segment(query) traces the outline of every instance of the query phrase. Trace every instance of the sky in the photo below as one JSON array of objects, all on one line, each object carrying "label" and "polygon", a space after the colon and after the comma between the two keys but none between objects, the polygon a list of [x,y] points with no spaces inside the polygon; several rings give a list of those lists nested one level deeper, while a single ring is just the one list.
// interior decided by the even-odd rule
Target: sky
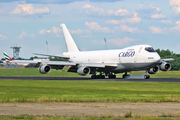
[{"label": "sky", "polygon": [[[29,58],[36,55],[32,53],[38,53],[61,54],[66,51],[67,51],[64,38],[60,24],[65,23],[78,47],[81,51],[100,50],[104,50],[106,45],[105,46],[104,38],[106,39],[107,49],[122,49],[122,48],[134,45],[146,44],[150,45],[155,49],[168,49],[180,55],[180,0],[0,0],[0,58],[5,57],[1,53],[5,52],[12,56],[13,56],[13,50],[9,47],[17,46],[21,47],[19,56],[22,58]],[[46,43],[47,40],[48,46]]]}]

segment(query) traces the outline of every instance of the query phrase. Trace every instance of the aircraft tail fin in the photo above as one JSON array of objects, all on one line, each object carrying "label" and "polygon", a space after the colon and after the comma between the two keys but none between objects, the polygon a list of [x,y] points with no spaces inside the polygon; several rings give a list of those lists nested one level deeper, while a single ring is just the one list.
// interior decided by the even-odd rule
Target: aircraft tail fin
[{"label": "aircraft tail fin", "polygon": [[67,28],[65,24],[61,24],[60,26],[62,27],[63,32],[66,43],[67,48],[68,52],[79,52],[79,50],[72,37]]},{"label": "aircraft tail fin", "polygon": [[13,61],[13,59],[5,52],[3,52],[3,53],[5,57],[6,61]]}]

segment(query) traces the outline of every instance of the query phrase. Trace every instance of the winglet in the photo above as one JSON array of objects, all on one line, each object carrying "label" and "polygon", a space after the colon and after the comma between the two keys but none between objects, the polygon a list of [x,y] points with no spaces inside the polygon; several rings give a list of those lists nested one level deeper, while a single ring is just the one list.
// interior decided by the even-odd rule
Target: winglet
[{"label": "winglet", "polygon": [[62,28],[64,36],[65,39],[68,52],[79,52],[79,50],[72,37],[67,28],[65,24],[60,24],[60,25]]}]

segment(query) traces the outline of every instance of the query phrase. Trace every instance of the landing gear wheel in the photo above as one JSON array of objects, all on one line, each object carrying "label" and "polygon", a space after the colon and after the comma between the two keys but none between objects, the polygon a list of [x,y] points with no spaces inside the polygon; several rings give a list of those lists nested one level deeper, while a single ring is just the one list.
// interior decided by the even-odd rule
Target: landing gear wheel
[{"label": "landing gear wheel", "polygon": [[150,77],[150,75],[144,75],[144,79],[149,79]]},{"label": "landing gear wheel", "polygon": [[116,78],[116,75],[109,75],[108,78]]},{"label": "landing gear wheel", "polygon": [[92,74],[91,79],[105,79],[105,75],[93,75]]}]

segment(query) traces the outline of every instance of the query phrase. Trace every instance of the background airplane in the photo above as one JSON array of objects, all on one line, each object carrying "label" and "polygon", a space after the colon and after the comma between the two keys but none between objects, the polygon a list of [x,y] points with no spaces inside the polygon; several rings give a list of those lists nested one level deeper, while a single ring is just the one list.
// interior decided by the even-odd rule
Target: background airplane
[{"label": "background airplane", "polygon": [[[4,55],[6,60],[4,61],[3,61],[2,65],[15,65],[22,66],[26,66],[30,64],[32,64],[36,65],[37,63],[37,61],[29,60],[14,60],[5,52],[3,52],[3,56]],[[38,62],[40,62],[39,60]]]},{"label": "background airplane", "polygon": [[[67,62],[54,62],[44,63],[42,62],[38,64],[40,64],[39,71],[40,73],[45,74],[49,73],[52,69],[56,69],[56,70],[64,68],[64,66],[69,65],[73,67],[69,68],[68,72],[75,72],[79,74],[80,75],[85,75],[92,74],[91,79],[98,78],[105,78],[106,75],[110,78],[116,78],[116,74],[119,73],[125,73],[122,77],[124,78],[130,75],[126,74],[131,71],[139,71],[144,70],[147,72],[144,76],[145,79],[150,78],[149,74],[154,74],[158,73],[159,70],[165,71],[169,71],[171,69],[171,65],[166,61],[170,61],[174,60],[173,58],[163,59],[161,59],[157,52],[149,45],[138,45],[129,47],[122,49],[112,50],[90,51],[80,51],[74,41],[67,28],[65,24],[61,24],[61,25],[65,39],[67,48],[67,52],[65,52],[61,55],[43,54],[35,53],[33,54],[47,56],[64,58]],[[99,73],[99,75],[96,74]]]}]

